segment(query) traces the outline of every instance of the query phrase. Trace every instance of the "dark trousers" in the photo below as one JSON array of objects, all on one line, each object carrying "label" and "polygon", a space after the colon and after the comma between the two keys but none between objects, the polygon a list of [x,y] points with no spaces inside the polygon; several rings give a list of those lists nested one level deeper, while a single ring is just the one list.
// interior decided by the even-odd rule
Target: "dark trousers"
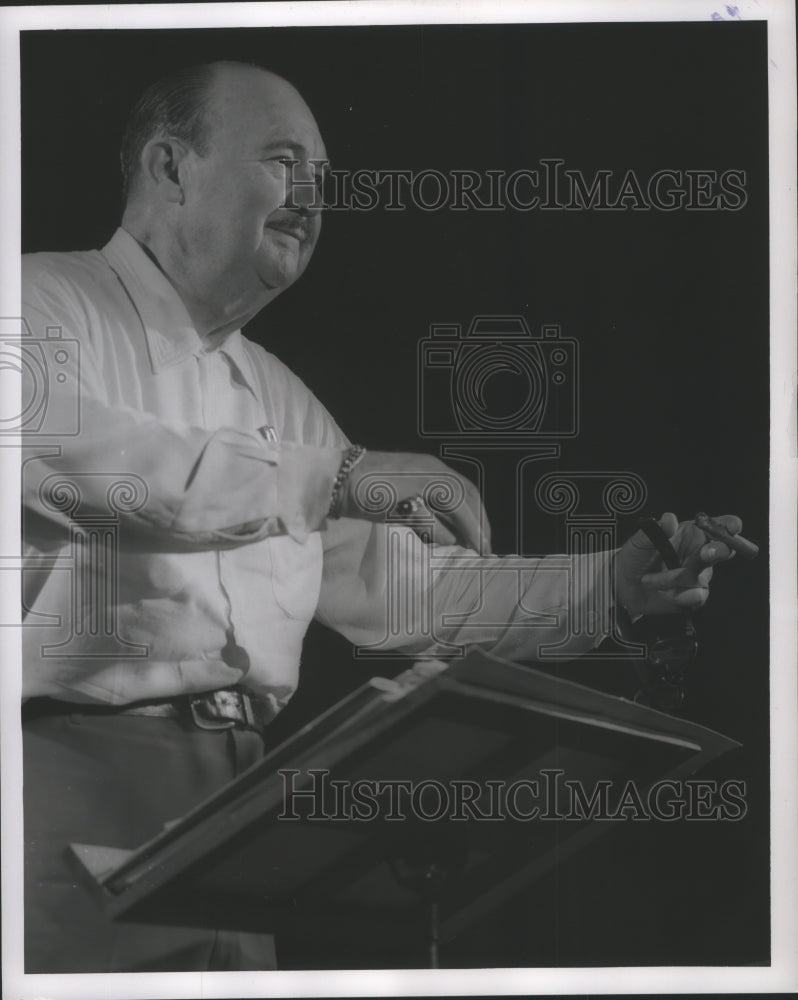
[{"label": "dark trousers", "polygon": [[73,842],[133,849],[159,832],[166,822],[181,816],[214,791],[227,784],[263,754],[259,735],[248,732],[208,732],[192,729],[178,719],[96,714],[39,714],[33,701],[24,711],[25,935],[25,972],[30,973],[65,973],[275,969],[274,945],[271,936],[109,921],[67,856],[68,845]]}]

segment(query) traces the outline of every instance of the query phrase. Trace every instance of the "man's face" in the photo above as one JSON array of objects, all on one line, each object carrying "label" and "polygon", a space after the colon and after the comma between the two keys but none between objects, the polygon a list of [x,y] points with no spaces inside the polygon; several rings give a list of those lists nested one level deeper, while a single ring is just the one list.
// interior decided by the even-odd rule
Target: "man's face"
[{"label": "man's face", "polygon": [[230,310],[256,311],[304,272],[315,247],[322,226],[319,210],[298,210],[301,206],[314,204],[314,192],[309,183],[290,189],[292,170],[285,160],[300,161],[293,165],[293,182],[314,180],[314,168],[309,160],[324,160],[326,153],[315,120],[299,94],[286,82],[255,69],[231,68],[223,70],[214,84],[209,109],[212,128],[209,153],[204,158],[192,153],[184,163],[184,203],[180,210],[177,233],[178,249],[193,279],[211,299],[221,299]]}]

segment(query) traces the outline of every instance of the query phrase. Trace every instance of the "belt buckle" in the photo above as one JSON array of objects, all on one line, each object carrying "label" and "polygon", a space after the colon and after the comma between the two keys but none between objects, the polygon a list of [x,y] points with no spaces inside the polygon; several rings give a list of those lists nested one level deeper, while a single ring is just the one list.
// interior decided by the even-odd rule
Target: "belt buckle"
[{"label": "belt buckle", "polygon": [[246,728],[259,730],[260,727],[256,718],[251,697],[245,692],[241,692],[241,702],[244,719],[244,724]]},{"label": "belt buckle", "polygon": [[[212,692],[205,695],[197,695],[189,697],[189,707],[193,722],[198,729],[209,731],[225,731],[235,727],[239,719],[231,716],[216,718],[208,718],[202,715],[200,709],[203,705],[207,707],[214,705],[217,709],[221,707],[216,696],[222,692]],[[240,696],[237,692],[224,692],[225,695],[232,694],[240,701],[235,707],[241,717]]]}]

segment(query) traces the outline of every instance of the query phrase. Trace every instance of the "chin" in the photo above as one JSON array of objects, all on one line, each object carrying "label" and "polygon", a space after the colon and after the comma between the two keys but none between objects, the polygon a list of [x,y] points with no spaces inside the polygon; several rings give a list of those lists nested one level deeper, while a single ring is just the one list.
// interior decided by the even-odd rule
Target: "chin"
[{"label": "chin", "polygon": [[267,288],[275,292],[280,292],[285,290],[291,286],[300,276],[300,272],[296,269],[289,271],[285,271],[270,269],[269,271],[261,274],[261,281]]},{"label": "chin", "polygon": [[284,290],[297,281],[303,275],[306,265],[306,261],[295,260],[280,262],[272,262],[268,268],[261,268],[261,278],[266,285],[277,290]]},{"label": "chin", "polygon": [[287,285],[291,283],[300,275],[306,261],[307,255],[302,253],[298,244],[292,239],[289,244],[286,237],[286,245],[281,245],[274,241],[271,246],[264,247],[259,255],[259,270],[263,278],[273,284]]}]

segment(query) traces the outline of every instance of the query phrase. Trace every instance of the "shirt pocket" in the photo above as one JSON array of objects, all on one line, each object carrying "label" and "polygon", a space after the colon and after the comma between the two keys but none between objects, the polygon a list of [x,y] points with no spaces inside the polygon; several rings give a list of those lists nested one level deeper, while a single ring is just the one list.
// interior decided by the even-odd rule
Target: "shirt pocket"
[{"label": "shirt pocket", "polygon": [[271,585],[276,604],[291,619],[309,622],[315,613],[320,591],[322,572],[322,545],[320,533],[314,531],[303,544],[286,535],[275,536],[268,539],[268,548],[271,561]]}]

